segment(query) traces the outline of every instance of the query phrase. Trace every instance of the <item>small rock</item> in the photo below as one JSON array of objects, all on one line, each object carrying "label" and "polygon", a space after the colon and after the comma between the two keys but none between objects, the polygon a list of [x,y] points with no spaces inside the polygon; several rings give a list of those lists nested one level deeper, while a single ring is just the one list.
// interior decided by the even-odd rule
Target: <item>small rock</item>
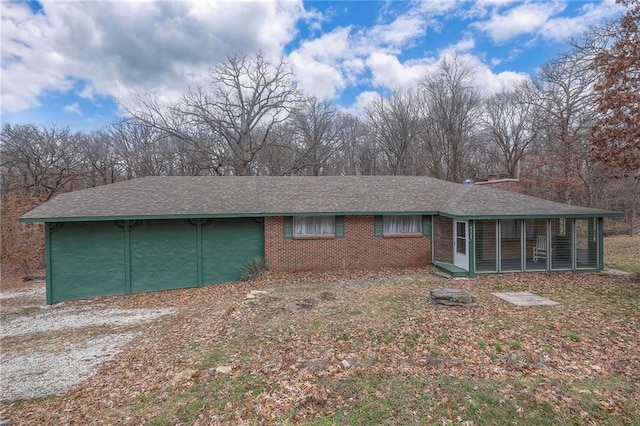
[{"label": "small rock", "polygon": [[508,365],[512,366],[517,364],[522,363],[525,361],[521,354],[517,352],[512,352],[507,356],[506,361],[507,365]]},{"label": "small rock", "polygon": [[248,294],[253,294],[254,296],[261,295],[265,295],[269,293],[267,291],[259,290],[253,290]]},{"label": "small rock", "polygon": [[330,292],[324,292],[320,294],[319,298],[324,301],[335,300],[336,298],[335,294],[334,294]]},{"label": "small rock", "polygon": [[246,295],[245,299],[250,300],[254,299],[257,297],[254,294],[250,293]]},{"label": "small rock", "polygon": [[477,298],[473,295],[465,290],[453,288],[441,288],[439,289],[435,289],[430,292],[430,299],[437,304],[449,306],[477,306]]},{"label": "small rock", "polygon": [[175,383],[190,379],[197,373],[197,371],[192,369],[185,369],[174,376],[173,381]]},{"label": "small rock", "polygon": [[540,368],[549,368],[551,367],[550,360],[549,356],[546,354],[542,354],[544,355],[540,356],[539,361],[537,365]]},{"label": "small rock", "polygon": [[307,298],[296,302],[297,306],[301,308],[301,309],[308,310],[312,309],[315,307],[316,303],[315,299],[311,298]]},{"label": "small rock", "polygon": [[405,360],[401,360],[401,368],[405,369],[409,369],[413,367],[414,366],[414,362],[412,360],[408,359],[403,359]]},{"label": "small rock", "polygon": [[342,360],[341,363],[342,367],[346,369],[350,368],[351,364],[345,359],[346,360]]},{"label": "small rock", "polygon": [[217,368],[216,366],[215,372],[221,374],[230,374],[232,371],[232,367],[230,366],[218,366]]}]

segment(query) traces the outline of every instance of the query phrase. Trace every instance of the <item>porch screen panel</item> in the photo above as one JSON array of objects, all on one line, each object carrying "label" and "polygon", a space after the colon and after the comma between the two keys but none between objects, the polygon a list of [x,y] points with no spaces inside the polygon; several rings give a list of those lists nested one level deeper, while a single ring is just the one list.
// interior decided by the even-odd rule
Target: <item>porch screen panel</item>
[{"label": "porch screen panel", "polygon": [[434,219],[433,240],[434,260],[436,261],[448,263],[453,263],[453,219],[441,216],[435,216]]},{"label": "porch screen panel", "polygon": [[575,240],[576,247],[575,251],[576,259],[576,269],[596,269],[597,267],[598,249],[597,234],[597,222],[595,218],[587,218],[585,219],[575,219],[575,231],[576,235]]},{"label": "porch screen panel", "polygon": [[500,271],[522,271],[521,226],[521,219],[502,219],[500,223]]},{"label": "porch screen panel", "polygon": [[497,243],[496,232],[497,228],[495,220],[477,220],[475,227],[475,252],[476,260],[475,264],[476,268],[476,272],[497,272],[497,255],[496,257]]},{"label": "porch screen panel", "polygon": [[523,222],[525,222],[525,230],[524,234],[525,238],[525,269],[531,271],[547,269],[548,253],[547,219],[528,219]]},{"label": "porch screen panel", "polygon": [[567,218],[550,219],[551,231],[551,244],[550,248],[551,252],[551,270],[569,270],[573,268],[573,249],[572,245],[573,233],[573,219]]}]

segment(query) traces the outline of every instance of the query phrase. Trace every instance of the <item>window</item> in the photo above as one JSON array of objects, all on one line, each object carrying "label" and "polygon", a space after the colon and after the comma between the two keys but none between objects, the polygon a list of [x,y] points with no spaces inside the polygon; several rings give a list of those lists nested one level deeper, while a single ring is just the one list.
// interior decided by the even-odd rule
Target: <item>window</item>
[{"label": "window", "polygon": [[410,215],[406,216],[402,215],[396,216],[383,216],[383,235],[394,234],[417,234],[422,232],[422,216],[418,215]]},{"label": "window", "polygon": [[502,219],[501,222],[501,234],[502,238],[520,238],[520,221],[516,219]]},{"label": "window", "polygon": [[302,216],[293,218],[293,235],[296,236],[323,235],[335,235],[335,217],[331,216]]},{"label": "window", "polygon": [[565,218],[559,218],[558,221],[558,236],[560,236],[564,237],[567,235],[567,231],[566,220]]}]

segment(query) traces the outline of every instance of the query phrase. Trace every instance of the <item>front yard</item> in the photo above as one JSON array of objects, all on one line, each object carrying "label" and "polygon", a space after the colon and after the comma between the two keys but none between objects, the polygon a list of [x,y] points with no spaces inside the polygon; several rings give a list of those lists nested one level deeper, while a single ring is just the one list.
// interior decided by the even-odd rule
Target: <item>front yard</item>
[{"label": "front yard", "polygon": [[[259,281],[65,303],[63,308],[95,306],[118,310],[142,309],[166,313],[143,326],[122,329],[137,336],[83,383],[57,395],[22,401],[4,401],[0,419],[12,419],[12,424],[146,424],[151,425],[206,424],[462,424],[471,425],[494,424],[637,424],[640,413],[640,284],[630,276],[562,273],[486,275],[474,280],[453,280],[440,277],[433,269],[325,274],[269,274]],[[440,307],[429,302],[429,291],[443,286],[467,289],[478,297],[477,307]],[[556,306],[516,307],[490,294],[499,291],[529,291],[561,303]],[[76,330],[74,337],[115,332],[112,326]],[[3,351],[11,351],[14,340],[3,337]],[[47,338],[36,334],[33,339]]]}]

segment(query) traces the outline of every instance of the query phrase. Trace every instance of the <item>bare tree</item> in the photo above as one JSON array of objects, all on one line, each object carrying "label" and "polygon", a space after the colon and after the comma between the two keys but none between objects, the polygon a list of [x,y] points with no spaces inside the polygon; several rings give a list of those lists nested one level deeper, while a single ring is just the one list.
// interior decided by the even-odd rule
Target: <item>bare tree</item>
[{"label": "bare tree", "polygon": [[85,181],[84,186],[91,187],[113,183],[124,179],[123,161],[116,150],[110,134],[104,130],[97,130],[88,135],[84,135],[80,138],[79,149],[79,154],[85,170]]},{"label": "bare tree", "polygon": [[346,175],[374,175],[380,173],[380,161],[378,153],[374,145],[368,136],[367,129],[363,120],[356,116],[351,114],[343,114],[339,131],[339,137],[341,141],[341,146],[340,150],[337,154],[337,158],[334,167],[335,174]]},{"label": "bare tree", "polygon": [[541,139],[544,142],[538,164],[538,188],[545,192],[536,194],[568,203],[590,205],[595,188],[592,181],[593,169],[588,157],[589,149],[589,132],[597,116],[595,93],[593,87],[598,78],[591,65],[595,51],[573,48],[543,65],[534,82],[538,94],[532,101],[542,109],[540,125]]},{"label": "bare tree", "polygon": [[47,127],[39,127],[30,124],[24,125],[15,125],[5,124],[2,129],[0,154],[2,158],[3,183],[14,188],[29,190],[31,198],[46,201],[66,189],[84,173],[81,157],[78,153],[80,134],[73,134],[69,128]]},{"label": "bare tree", "polygon": [[367,123],[370,128],[370,135],[376,146],[382,153],[387,165],[388,173],[395,175],[402,175],[415,174],[415,154],[416,146],[420,132],[419,107],[416,95],[413,91],[407,90],[403,91],[397,90],[386,99],[380,96],[365,108],[365,113],[368,120]]},{"label": "bare tree", "polygon": [[300,97],[292,81],[292,73],[283,60],[276,64],[271,64],[261,52],[251,57],[244,55],[231,56],[224,62],[211,69],[208,84],[191,87],[175,105],[164,109],[153,97],[142,98],[138,110],[128,110],[132,116],[150,125],[173,135],[199,148],[208,147],[208,156],[214,160],[214,170],[222,174],[249,175],[255,173],[254,162],[258,153],[268,145],[273,128],[286,120]]},{"label": "bare tree", "polygon": [[422,96],[423,114],[423,146],[427,173],[435,177],[452,181],[460,181],[470,174],[472,168],[469,160],[470,150],[470,144],[480,118],[482,98],[479,92],[473,85],[474,71],[471,65],[465,62],[461,57],[456,56],[451,59],[444,59],[436,70],[426,75],[420,84]]},{"label": "bare tree", "polygon": [[301,153],[298,162],[305,174],[314,175],[322,175],[331,159],[341,147],[342,143],[340,132],[342,125],[343,118],[334,105],[327,101],[318,101],[314,96],[303,101],[293,112],[288,123],[297,142]]},{"label": "bare tree", "polygon": [[520,166],[521,162],[533,147],[538,139],[539,111],[536,105],[528,100],[528,91],[526,85],[522,85],[516,88],[502,91],[486,99],[484,103],[484,112],[482,120],[483,132],[487,139],[487,152],[490,162],[498,166],[500,171],[506,172],[512,177],[519,178]]},{"label": "bare tree", "polygon": [[163,131],[134,120],[121,120],[110,125],[107,129],[108,136],[121,163],[126,179],[149,176],[171,175],[176,154],[169,135]]}]

